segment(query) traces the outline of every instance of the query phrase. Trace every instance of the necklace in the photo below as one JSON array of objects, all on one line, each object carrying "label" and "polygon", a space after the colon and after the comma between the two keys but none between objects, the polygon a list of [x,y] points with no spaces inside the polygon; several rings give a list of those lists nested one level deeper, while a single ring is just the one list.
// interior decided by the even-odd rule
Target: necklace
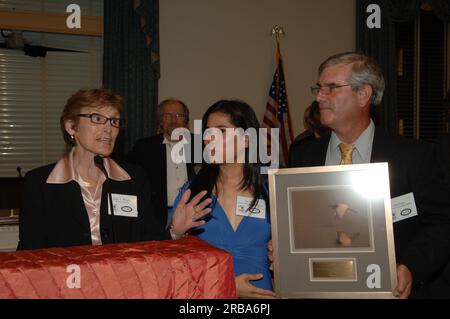
[{"label": "necklace", "polygon": [[92,182],[88,182],[84,180],[83,179],[80,174],[79,176],[78,174],[79,181],[81,185],[81,186],[86,187],[92,187],[96,186],[98,181]]}]

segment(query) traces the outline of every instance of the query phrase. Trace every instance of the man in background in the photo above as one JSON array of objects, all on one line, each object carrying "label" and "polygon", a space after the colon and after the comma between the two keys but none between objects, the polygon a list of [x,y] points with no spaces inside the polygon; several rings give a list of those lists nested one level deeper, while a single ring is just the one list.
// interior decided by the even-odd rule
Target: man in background
[{"label": "man in background", "polygon": [[158,219],[164,227],[166,226],[168,210],[172,207],[174,201],[180,189],[187,180],[191,180],[194,175],[193,163],[188,163],[182,162],[178,164],[173,161],[171,156],[171,152],[174,146],[180,140],[172,140],[172,132],[177,128],[187,128],[189,121],[189,110],[185,103],[176,99],[167,99],[158,104],[157,114],[159,121],[159,125],[158,134],[151,137],[138,140],[125,159],[128,161],[140,165],[145,169],[149,181],[151,185],[151,199],[156,208]]}]

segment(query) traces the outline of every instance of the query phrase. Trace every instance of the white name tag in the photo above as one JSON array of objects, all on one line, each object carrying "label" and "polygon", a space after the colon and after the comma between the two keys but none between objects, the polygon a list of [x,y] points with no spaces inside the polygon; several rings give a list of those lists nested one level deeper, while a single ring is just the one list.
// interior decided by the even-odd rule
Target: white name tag
[{"label": "white name tag", "polygon": [[256,218],[265,219],[266,215],[265,201],[261,199],[258,199],[257,202],[256,206],[250,209],[249,209],[251,204],[253,200],[253,198],[241,196],[238,196],[237,198],[236,215],[240,216],[244,216]]},{"label": "white name tag", "polygon": [[[119,216],[136,218],[138,217],[137,202],[137,196],[132,195],[116,194],[112,193],[111,195],[113,204],[114,212],[114,216]],[[108,214],[111,215],[110,202],[108,197]]]},{"label": "white name tag", "polygon": [[416,207],[413,192],[400,196],[391,199],[392,213],[393,223],[398,222],[418,215],[417,209]]}]

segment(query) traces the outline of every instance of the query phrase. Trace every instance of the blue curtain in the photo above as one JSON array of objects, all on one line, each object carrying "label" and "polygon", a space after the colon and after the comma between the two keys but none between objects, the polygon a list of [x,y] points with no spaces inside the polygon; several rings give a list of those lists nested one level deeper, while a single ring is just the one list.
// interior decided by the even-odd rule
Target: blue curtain
[{"label": "blue curtain", "polygon": [[[415,18],[419,13],[421,4],[427,2],[433,7],[433,10],[437,17],[446,22],[450,22],[450,0],[357,0],[356,5],[356,49],[374,58],[379,62],[386,80],[386,87],[382,104],[372,109],[372,116],[376,124],[393,133],[398,133],[396,72],[397,68],[395,45],[395,22],[405,22]],[[380,6],[381,10],[381,29],[369,29],[365,23],[369,14],[365,9],[371,4],[376,4]]]},{"label": "blue curtain", "polygon": [[121,129],[116,145],[114,156],[120,157],[130,150],[137,139],[155,134],[156,125],[156,109],[158,101],[159,55],[159,0],[104,0],[104,47],[103,70],[103,86],[121,94],[125,99],[125,108],[122,114],[125,124]]}]

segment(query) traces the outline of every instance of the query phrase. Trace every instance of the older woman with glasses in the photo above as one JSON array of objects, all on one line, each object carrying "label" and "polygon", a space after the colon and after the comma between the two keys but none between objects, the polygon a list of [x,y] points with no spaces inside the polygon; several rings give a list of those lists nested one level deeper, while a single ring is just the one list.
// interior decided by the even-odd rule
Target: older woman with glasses
[{"label": "older woman with glasses", "polygon": [[[134,165],[116,162],[110,158],[121,124],[120,114],[123,106],[122,98],[110,90],[102,89],[79,90],[69,98],[60,118],[61,131],[67,147],[65,155],[56,163],[32,170],[26,175],[25,180],[23,204],[20,213],[19,249],[31,249],[83,245],[98,245],[110,243],[170,239],[170,235],[154,218],[154,212],[148,195],[150,191],[148,182],[143,171]],[[185,224],[196,225],[190,218]],[[190,210],[187,215],[196,213]]]}]

